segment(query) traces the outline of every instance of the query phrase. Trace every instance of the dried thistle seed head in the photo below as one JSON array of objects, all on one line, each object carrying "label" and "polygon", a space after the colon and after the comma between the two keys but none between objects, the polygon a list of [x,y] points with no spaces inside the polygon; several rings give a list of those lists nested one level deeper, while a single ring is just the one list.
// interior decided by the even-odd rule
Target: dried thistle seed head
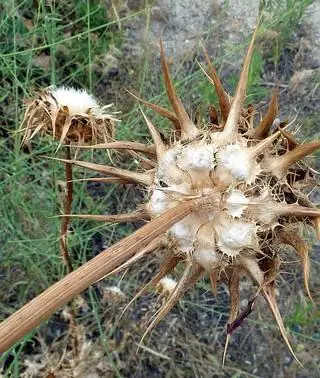
[{"label": "dried thistle seed head", "polygon": [[29,101],[22,124],[22,127],[25,131],[22,144],[30,140],[37,134],[48,134],[59,141],[59,144],[75,144],[79,145],[103,142],[108,142],[114,138],[116,117],[106,111],[110,106],[101,107],[93,96],[82,90],[64,87],[50,87],[45,90],[37,94],[36,99]]},{"label": "dried thistle seed head", "polygon": [[[320,212],[309,200],[304,190],[315,185],[314,173],[302,159],[320,147],[320,141],[302,145],[288,143],[288,130],[274,132],[270,129],[277,115],[277,99],[274,93],[267,113],[259,123],[255,125],[252,108],[246,109],[244,103],[250,63],[256,31],[249,46],[236,91],[233,98],[226,93],[207,55],[209,70],[208,76],[216,91],[219,99],[221,120],[215,112],[216,127],[202,129],[191,121],[176,92],[171,79],[163,48],[161,43],[161,58],[165,85],[172,111],[147,102],[142,102],[172,122],[174,135],[170,144],[164,144],[155,126],[143,115],[152,136],[156,153],[148,157],[154,160],[154,169],[140,174],[144,179],[139,181],[137,172],[131,181],[143,184],[149,193],[145,207],[152,221],[182,203],[191,202],[198,198],[209,198],[205,206],[198,208],[192,207],[193,212],[171,226],[163,236],[167,243],[167,251],[159,273],[149,284],[154,285],[178,265],[185,265],[185,270],[163,307],[153,319],[146,332],[150,331],[168,312],[184,293],[195,284],[198,278],[205,275],[210,279],[214,293],[219,282],[225,281],[229,284],[231,305],[230,320],[227,328],[228,336],[252,310],[255,299],[261,293],[266,300],[288,347],[293,354],[274,295],[275,278],[279,271],[280,243],[294,247],[302,259],[306,288],[309,295],[308,278],[309,274],[308,251],[303,240],[296,234],[299,224],[319,224]],[[246,274],[258,287],[255,297],[249,301],[250,306],[242,311],[239,307],[239,272]],[[133,177],[132,173],[100,166],[95,170],[119,177]],[[77,165],[94,169],[92,164],[74,161]],[[210,124],[211,119],[198,124]],[[295,236],[294,241],[290,236],[292,232]]]}]

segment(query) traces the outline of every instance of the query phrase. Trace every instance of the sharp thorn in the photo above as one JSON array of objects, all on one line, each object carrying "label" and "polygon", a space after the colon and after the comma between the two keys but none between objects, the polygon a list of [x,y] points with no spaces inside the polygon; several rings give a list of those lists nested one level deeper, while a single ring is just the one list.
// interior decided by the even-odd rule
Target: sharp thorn
[{"label": "sharp thorn", "polygon": [[168,97],[171,105],[179,122],[181,129],[181,134],[182,138],[192,138],[196,136],[199,132],[197,128],[190,119],[184,108],[182,103],[180,99],[177,94],[172,81],[168,65],[165,55],[162,40],[160,40],[160,55],[165,85]]}]

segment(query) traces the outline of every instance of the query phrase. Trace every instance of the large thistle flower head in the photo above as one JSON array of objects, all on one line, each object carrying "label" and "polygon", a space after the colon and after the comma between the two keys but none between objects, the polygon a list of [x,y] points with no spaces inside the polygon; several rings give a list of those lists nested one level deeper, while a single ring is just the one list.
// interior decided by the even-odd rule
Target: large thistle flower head
[{"label": "large thistle flower head", "polygon": [[28,103],[22,125],[24,132],[23,143],[30,140],[37,134],[48,134],[59,141],[59,143],[82,145],[109,141],[113,139],[115,130],[114,125],[116,120],[115,116],[107,111],[110,106],[101,107],[95,98],[84,90],[80,90],[69,87],[50,87],[37,94],[36,98]]},{"label": "large thistle flower head", "polygon": [[[168,119],[173,127],[173,136],[170,143],[165,143],[157,129],[147,117],[143,114],[153,140],[153,145],[148,146],[137,143],[122,141],[98,145],[97,148],[119,148],[134,151],[136,157],[141,158],[141,166],[147,169],[143,172],[132,172],[118,168],[75,160],[72,163],[107,175],[104,180],[122,183],[136,182],[148,190],[148,198],[142,209],[132,214],[121,214],[102,218],[118,222],[147,217],[152,221],[165,214],[171,217],[172,224],[162,236],[154,240],[120,268],[127,266],[160,247],[166,252],[159,272],[146,287],[139,291],[138,296],[151,286],[156,287],[159,282],[178,265],[184,266],[183,273],[164,304],[153,318],[145,334],[152,330],[177,302],[182,295],[202,277],[209,277],[214,294],[220,282],[228,282],[230,294],[230,317],[227,328],[227,341],[234,330],[251,311],[255,300],[260,294],[265,297],[285,341],[292,352],[282,319],[276,302],[274,288],[281,258],[281,244],[293,247],[301,257],[307,294],[311,297],[308,284],[309,270],[308,247],[297,231],[300,224],[315,226],[319,223],[320,212],[309,200],[305,190],[314,185],[314,173],[302,159],[320,147],[320,142],[298,144],[286,123],[279,123],[276,117],[278,111],[277,94],[273,94],[268,110],[259,123],[255,125],[253,106],[244,107],[250,63],[254,46],[255,32],[248,49],[234,97],[229,96],[223,87],[207,55],[208,71],[201,67],[218,94],[220,110],[211,108],[211,121],[201,127],[191,120],[173,86],[163,48],[161,43],[161,58],[164,80],[172,111],[139,99],[144,104]],[[250,278],[257,288],[255,296],[249,300],[247,309],[239,309],[239,283],[242,276]],[[190,205],[185,217],[180,217],[175,221],[175,209],[184,203]]]}]

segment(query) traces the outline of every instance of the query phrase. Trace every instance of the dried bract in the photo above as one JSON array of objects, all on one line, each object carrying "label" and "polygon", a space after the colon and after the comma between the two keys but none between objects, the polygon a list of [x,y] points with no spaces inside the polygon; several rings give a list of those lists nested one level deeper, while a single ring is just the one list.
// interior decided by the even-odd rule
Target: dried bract
[{"label": "dried bract", "polygon": [[22,124],[22,130],[25,131],[22,143],[29,141],[37,134],[48,134],[59,141],[59,144],[75,144],[79,145],[88,144],[94,144],[113,140],[115,131],[114,125],[117,120],[113,114],[106,111],[110,106],[100,107],[94,97],[83,90],[77,90],[73,88],[59,87],[50,87],[45,90],[38,93],[36,99],[29,101]]}]

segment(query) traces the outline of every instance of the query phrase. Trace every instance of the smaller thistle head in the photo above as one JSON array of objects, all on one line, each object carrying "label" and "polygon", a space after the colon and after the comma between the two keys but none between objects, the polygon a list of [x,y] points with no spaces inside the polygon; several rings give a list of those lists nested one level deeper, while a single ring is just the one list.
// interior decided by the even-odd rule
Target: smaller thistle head
[{"label": "smaller thistle head", "polygon": [[45,134],[52,135],[53,138],[59,140],[59,146],[63,143],[68,144],[75,144],[79,145],[106,142],[113,140],[115,131],[115,120],[114,115],[110,114],[106,111],[111,105],[101,107],[95,98],[84,90],[64,87],[49,87],[43,91],[39,92],[36,98],[28,103],[22,124],[22,128],[25,132],[23,137],[22,144],[30,140],[37,134]]}]

